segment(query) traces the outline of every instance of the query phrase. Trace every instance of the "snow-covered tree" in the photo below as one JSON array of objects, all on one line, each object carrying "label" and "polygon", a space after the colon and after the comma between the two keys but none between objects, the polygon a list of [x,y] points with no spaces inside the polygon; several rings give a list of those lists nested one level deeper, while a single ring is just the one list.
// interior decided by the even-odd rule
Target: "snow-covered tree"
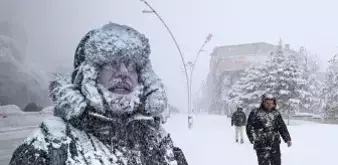
[{"label": "snow-covered tree", "polygon": [[302,103],[302,110],[311,113],[318,113],[321,111],[322,107],[322,96],[321,98],[322,89],[321,89],[323,84],[317,77],[316,72],[311,71],[311,68],[310,68],[306,66],[304,70],[303,76],[306,81],[306,85],[304,91],[305,89],[307,95],[304,95]]},{"label": "snow-covered tree", "polygon": [[279,84],[279,80],[284,80],[285,78],[284,71],[284,67],[286,59],[284,48],[282,44],[282,41],[280,41],[276,48],[276,49],[268,58],[264,66],[267,73],[263,78],[262,76],[262,86],[267,90],[265,91],[276,96],[279,92],[281,89]]},{"label": "snow-covered tree", "polygon": [[312,73],[318,72],[320,69],[320,64],[319,66],[320,59],[318,55],[316,54],[309,53],[304,47],[301,47],[298,52],[300,59],[301,61],[302,59],[302,63],[306,66],[308,71]]},{"label": "snow-covered tree", "polygon": [[326,77],[326,79],[324,83],[323,95],[325,100],[324,101],[324,111],[325,117],[329,118],[333,118],[337,116],[338,112],[338,62],[336,58],[337,54],[334,58],[329,61],[329,66],[327,70]]},{"label": "snow-covered tree", "polygon": [[268,58],[265,64],[261,66],[254,66],[245,70],[241,78],[233,87],[228,94],[229,100],[248,108],[252,108],[259,103],[260,96],[265,93],[269,93],[275,96],[278,101],[278,107],[282,113],[288,114],[293,113],[302,109],[309,107],[307,104],[301,104],[311,98],[311,92],[310,94],[304,71],[305,67],[304,67],[302,59],[297,52],[284,48],[281,41],[273,53]]},{"label": "snow-covered tree", "polygon": [[266,89],[266,92],[271,94],[275,96],[278,100],[278,106],[281,111],[284,112],[287,110],[290,110],[290,101],[292,101],[292,105],[298,104],[297,103],[297,101],[290,98],[291,93],[294,91],[294,88],[290,86],[289,80],[290,76],[294,70],[292,69],[294,68],[287,68],[284,66],[289,65],[291,66],[292,64],[287,63],[286,58],[285,51],[282,45],[282,42],[280,42],[275,51],[268,59],[265,65],[267,72],[263,78],[262,76],[262,82],[261,82],[264,89]]},{"label": "snow-covered tree", "polygon": [[305,72],[306,69],[299,57],[297,53],[292,53],[288,55],[285,62],[283,74],[285,75],[285,79],[281,81],[281,87],[282,87],[286,88],[285,89],[283,94],[283,88],[279,93],[284,105],[284,110],[290,110],[293,112],[300,111],[306,109],[308,109],[312,100],[312,95],[309,89],[310,89],[309,86]]},{"label": "snow-covered tree", "polygon": [[265,75],[262,75],[266,72],[262,70],[265,68],[259,65],[255,65],[246,69],[242,74],[240,79],[233,85],[231,90],[228,93],[228,100],[235,103],[236,105],[240,105],[244,108],[247,109],[251,109],[258,105],[259,103],[259,99],[260,97],[263,93],[261,86],[261,78]]},{"label": "snow-covered tree", "polygon": [[317,55],[311,54],[307,52],[305,48],[301,47],[298,53],[299,61],[299,65],[304,66],[303,70],[303,76],[307,83],[305,87],[307,92],[309,92],[307,96],[306,95],[304,100],[302,100],[302,105],[303,105],[301,110],[305,112],[313,113],[317,113],[317,114],[321,112],[323,105],[323,99],[321,95],[322,95],[323,82],[319,79],[318,78],[318,73],[320,68],[319,63],[319,59]]}]

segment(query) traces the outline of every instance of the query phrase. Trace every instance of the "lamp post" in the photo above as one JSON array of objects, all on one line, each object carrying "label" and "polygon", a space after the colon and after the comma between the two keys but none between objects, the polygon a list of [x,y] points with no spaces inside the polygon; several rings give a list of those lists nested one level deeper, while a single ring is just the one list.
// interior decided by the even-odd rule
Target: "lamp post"
[{"label": "lamp post", "polygon": [[[206,38],[204,42],[200,48],[199,49],[193,61],[194,62],[188,62],[188,64],[190,67],[190,77],[189,77],[190,79],[189,84],[190,88],[189,90],[191,95],[192,92],[192,82],[193,72],[194,72],[197,60],[201,52],[205,51],[203,50],[206,44],[211,40],[212,36],[212,34],[209,34]],[[189,102],[190,100],[189,104],[191,105],[192,99],[192,94],[190,98]],[[190,116],[192,112],[189,112],[189,114]]]},{"label": "lamp post", "polygon": [[[179,53],[181,60],[183,64],[186,79],[187,93],[188,109],[188,113],[189,113],[191,108],[190,105],[190,97],[191,97],[190,93],[190,89],[189,78],[187,69],[184,57],[180,48],[176,40],[176,39],[171,31],[167,25],[162,18],[150,4],[145,0],[139,0],[142,2],[151,9],[149,10],[143,10],[142,12],[146,14],[147,13],[152,13],[156,15],[163,24],[167,30],[174,42]],[[190,119],[188,116],[188,120]]]},{"label": "lamp post", "polygon": [[[189,104],[191,108],[192,106],[192,88],[193,72],[194,72],[197,60],[201,52],[205,51],[203,50],[205,46],[211,39],[212,38],[212,34],[209,34],[206,38],[206,39],[202,45],[199,49],[195,57],[192,62],[190,61],[186,64],[189,68],[190,73],[189,80],[189,91],[190,95]],[[188,125],[190,129],[192,128],[193,124],[192,109],[190,109],[190,111],[188,113]]]},{"label": "lamp post", "polygon": [[[191,106],[192,100],[192,78],[193,74],[196,64],[198,58],[200,54],[200,53],[204,51],[203,49],[207,43],[211,40],[212,36],[212,34],[209,34],[206,38],[206,39],[198,51],[197,54],[194,59],[193,62],[190,62],[186,63],[184,57],[180,48],[178,44],[176,39],[166,23],[164,21],[162,18],[150,4],[145,0],[139,0],[142,2],[151,9],[149,10],[143,10],[142,13],[147,14],[152,13],[156,15],[163,24],[172,38],[175,44],[180,56],[181,60],[183,64],[183,69],[185,74],[186,80],[187,91],[188,101],[188,126],[191,130],[192,126],[192,104]],[[187,66],[189,66],[190,75],[189,77]]]}]

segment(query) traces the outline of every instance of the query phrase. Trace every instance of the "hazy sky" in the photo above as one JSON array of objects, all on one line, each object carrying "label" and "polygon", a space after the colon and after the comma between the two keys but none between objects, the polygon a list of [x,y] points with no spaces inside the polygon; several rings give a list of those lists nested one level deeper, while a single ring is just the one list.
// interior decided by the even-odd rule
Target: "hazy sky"
[{"label": "hazy sky", "polygon": [[[338,12],[337,8],[338,4],[337,0],[223,0],[148,0],[162,16],[172,30],[178,41],[186,58],[191,60],[209,32],[215,35],[199,59],[194,77],[193,93],[196,93],[201,83],[205,78],[209,68],[209,56],[214,46],[264,41],[275,44],[281,38],[293,48],[297,48],[303,45],[310,51],[318,54],[324,67],[326,61],[337,51],[338,41],[338,25],[337,20]],[[90,0],[52,0],[0,0],[1,19],[10,19],[19,23],[26,28],[29,43],[26,54],[36,67],[48,71],[52,70],[62,65],[71,66],[75,48],[82,36],[93,28],[97,28],[110,21],[131,26],[143,33],[149,38],[152,48],[151,60],[156,71],[165,83],[170,102],[177,106],[182,110],[186,110],[186,95],[184,75],[181,71],[182,65],[175,46],[167,32],[155,15],[151,14],[142,14],[142,10],[147,9],[145,5],[138,0],[102,0],[98,1]],[[4,10],[13,14],[3,14]],[[10,12],[9,8],[16,12]],[[5,1],[12,3],[2,3]]]}]

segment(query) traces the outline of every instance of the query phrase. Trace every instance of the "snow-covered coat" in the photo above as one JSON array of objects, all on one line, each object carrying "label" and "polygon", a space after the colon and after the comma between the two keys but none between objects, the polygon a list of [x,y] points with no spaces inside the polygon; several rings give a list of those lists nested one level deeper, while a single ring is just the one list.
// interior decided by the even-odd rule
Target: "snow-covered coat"
[{"label": "snow-covered coat", "polygon": [[232,116],[231,125],[240,126],[245,126],[246,122],[246,115],[242,110],[238,110],[234,112]]},{"label": "snow-covered coat", "polygon": [[[90,31],[81,41],[75,54],[74,65],[75,70],[71,76],[61,76],[50,84],[50,93],[55,105],[54,110],[55,116],[44,121],[35,134],[29,137],[13,154],[10,165],[137,165],[187,165],[183,152],[179,148],[175,147],[170,136],[162,127],[163,119],[162,115],[167,107],[167,100],[162,83],[152,69],[149,58],[150,48],[148,41],[144,35],[129,27],[110,23],[101,28]],[[139,85],[135,91],[128,95],[113,95],[100,86],[97,81],[99,67],[116,59],[134,62],[138,68],[139,80]]]},{"label": "snow-covered coat", "polygon": [[281,135],[285,143],[286,142],[291,141],[291,138],[289,132],[285,123],[279,111],[275,109],[269,110],[265,109],[261,104],[260,108],[254,109],[254,110],[250,112],[247,123],[246,128],[246,130],[248,138],[253,145],[254,143],[254,148],[257,150],[271,147],[277,144],[281,143],[281,141],[280,137]]}]

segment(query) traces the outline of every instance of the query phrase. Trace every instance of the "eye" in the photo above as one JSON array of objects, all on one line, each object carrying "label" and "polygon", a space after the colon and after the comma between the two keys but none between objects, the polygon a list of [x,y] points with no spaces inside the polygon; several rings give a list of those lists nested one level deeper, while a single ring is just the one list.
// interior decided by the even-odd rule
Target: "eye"
[{"label": "eye", "polygon": [[128,65],[128,70],[131,71],[135,71],[136,70],[135,65]]},{"label": "eye", "polygon": [[115,69],[112,67],[114,66],[110,65],[107,64],[103,66],[102,69],[107,71],[111,71]]},{"label": "eye", "polygon": [[126,65],[129,72],[133,72],[136,71],[136,65],[134,63],[130,62],[129,61]]},{"label": "eye", "polygon": [[112,65],[110,66],[117,67],[118,63],[117,61],[113,61],[109,64]]}]

